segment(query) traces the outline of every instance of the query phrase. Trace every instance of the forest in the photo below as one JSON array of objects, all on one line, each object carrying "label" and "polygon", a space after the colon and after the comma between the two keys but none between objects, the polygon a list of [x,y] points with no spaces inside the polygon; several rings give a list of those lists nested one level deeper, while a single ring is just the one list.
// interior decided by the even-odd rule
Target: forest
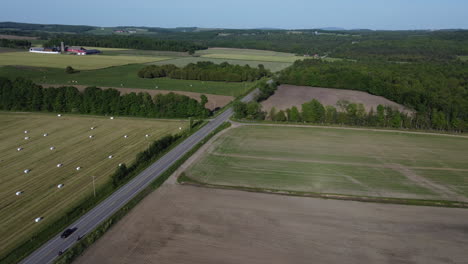
[{"label": "forest", "polygon": [[101,115],[113,115],[147,117],[158,118],[174,118],[207,117],[210,111],[203,106],[208,102],[206,96],[201,95],[201,102],[183,95],[171,93],[165,95],[159,94],[153,98],[147,93],[130,93],[122,95],[116,89],[102,89],[94,87],[88,87],[82,93],[78,89],[70,86],[57,88],[45,88],[30,81],[22,78],[11,80],[0,77],[0,110],[15,111],[35,111],[69,113]]},{"label": "forest", "polygon": [[194,53],[197,50],[207,49],[207,46],[201,45],[190,41],[180,40],[162,40],[148,37],[138,36],[128,36],[106,35],[77,35],[64,34],[55,36],[45,43],[43,45],[48,47],[59,46],[62,41],[67,45],[88,46],[96,47],[115,48],[137,49],[146,50],[174,51]]},{"label": "forest", "polygon": [[298,85],[358,90],[381,96],[406,106],[417,111],[414,121],[417,128],[430,129],[460,130],[468,124],[468,66],[467,62],[437,63],[404,63],[362,62],[344,61],[332,63],[318,60],[297,61],[291,66],[281,72],[278,78],[279,83]]},{"label": "forest", "polygon": [[237,65],[232,65],[226,62],[219,64],[215,64],[208,61],[201,61],[203,62],[192,63],[180,68],[174,65],[150,65],[143,68],[137,73],[140,78],[155,78],[168,77],[174,79],[176,79],[210,81],[242,82],[245,81],[254,81],[266,76],[270,76],[272,73],[261,64],[257,68],[253,68],[248,65],[243,66]]},{"label": "forest", "polygon": [[16,40],[4,39],[0,39],[0,47],[13,48],[27,49],[31,46],[31,42],[30,42],[26,40]]}]

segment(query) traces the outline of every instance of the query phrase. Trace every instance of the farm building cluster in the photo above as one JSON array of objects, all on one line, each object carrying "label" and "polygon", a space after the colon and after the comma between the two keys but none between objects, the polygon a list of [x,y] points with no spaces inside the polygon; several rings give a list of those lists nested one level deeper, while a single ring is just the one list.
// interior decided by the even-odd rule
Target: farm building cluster
[{"label": "farm building cluster", "polygon": [[77,46],[73,46],[69,47],[64,45],[62,41],[61,47],[43,47],[45,48],[37,47],[33,47],[29,49],[29,52],[35,53],[52,54],[66,54],[83,55],[87,55],[100,54],[101,52],[100,50],[94,49],[86,49],[82,47]]}]

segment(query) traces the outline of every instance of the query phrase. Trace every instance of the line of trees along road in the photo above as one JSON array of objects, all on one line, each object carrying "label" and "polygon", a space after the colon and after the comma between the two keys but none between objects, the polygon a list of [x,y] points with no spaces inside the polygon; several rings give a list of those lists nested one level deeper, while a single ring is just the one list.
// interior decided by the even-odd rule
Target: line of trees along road
[{"label": "line of trees along road", "polygon": [[205,117],[209,115],[209,110],[204,107],[207,102],[207,96],[201,95],[201,102],[186,96],[170,93],[165,95],[159,94],[153,98],[147,93],[132,93],[121,95],[120,92],[114,89],[101,89],[94,87],[88,87],[82,93],[76,87],[45,88],[30,81],[22,78],[11,80],[4,78],[0,78],[0,109],[12,111],[34,111],[57,112],[67,112],[85,114],[105,115],[105,114],[161,118],[172,118]]},{"label": "line of trees along road", "polygon": [[270,76],[271,72],[263,67],[260,63],[257,68],[253,68],[248,65],[243,66],[237,65],[232,65],[226,62],[219,64],[214,64],[213,62],[203,61],[202,62],[190,63],[185,66],[180,68],[172,64],[157,66],[159,65],[150,65],[143,68],[137,73],[140,78],[155,78],[168,77],[174,79],[196,80],[207,81],[220,81],[233,82],[254,81],[266,76]]},{"label": "line of trees along road", "polygon": [[[337,102],[337,107],[328,105],[324,106],[318,100],[314,99],[301,105],[301,111],[298,107],[294,106],[285,110],[278,110],[273,107],[268,113],[262,110],[261,104],[257,102],[244,103],[236,101],[233,106],[234,110],[234,117],[238,119],[261,120],[269,120],[279,122],[291,122],[295,123],[300,122],[318,124],[333,124],[357,126],[384,127],[395,128],[447,130],[446,123],[443,113],[439,112],[432,113],[433,117],[430,121],[425,119],[421,115],[415,114],[415,115],[404,113],[387,106],[378,105],[376,109],[372,109],[368,112],[366,112],[364,105],[341,100]],[[463,122],[457,125],[457,129],[449,129],[458,132],[466,132],[468,129],[468,124]]]},{"label": "line of trees along road", "polygon": [[395,63],[361,62],[344,61],[331,63],[318,60],[297,61],[290,67],[281,72],[278,79],[280,83],[299,85],[358,90],[381,96],[416,110],[417,114],[413,117],[416,128],[429,129],[451,130],[456,131],[465,130],[468,123],[468,63],[464,62],[440,63],[409,63],[399,64]]}]

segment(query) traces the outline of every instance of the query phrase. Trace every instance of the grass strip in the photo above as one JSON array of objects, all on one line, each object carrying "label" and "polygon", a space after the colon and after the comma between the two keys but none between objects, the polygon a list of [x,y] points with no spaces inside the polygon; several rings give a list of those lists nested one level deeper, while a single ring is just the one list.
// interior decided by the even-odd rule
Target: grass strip
[{"label": "grass strip", "polygon": [[464,202],[441,200],[433,200],[411,199],[400,198],[382,197],[360,196],[339,194],[292,191],[276,189],[239,186],[223,185],[209,184],[195,180],[183,173],[176,179],[180,184],[219,189],[238,190],[242,191],[264,193],[282,195],[318,198],[340,200],[379,203],[424,206],[460,208],[468,208],[468,203]]}]

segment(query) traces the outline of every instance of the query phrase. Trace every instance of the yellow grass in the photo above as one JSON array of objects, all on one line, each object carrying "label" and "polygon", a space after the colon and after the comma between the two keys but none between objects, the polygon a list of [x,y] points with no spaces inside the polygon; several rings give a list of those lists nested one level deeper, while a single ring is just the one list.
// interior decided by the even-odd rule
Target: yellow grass
[{"label": "yellow grass", "polygon": [[94,55],[80,56],[72,55],[50,54],[44,54],[25,52],[9,52],[5,53],[0,53],[0,66],[12,65],[16,65],[40,67],[64,68],[68,66],[71,66],[77,70],[86,70],[102,68],[127,64],[152,62],[169,59],[168,57],[122,56],[108,56]]},{"label": "yellow grass", "polygon": [[[66,211],[74,206],[79,200],[93,192],[92,177],[94,175],[97,189],[110,180],[110,176],[118,167],[119,163],[129,164],[135,159],[136,153],[141,152],[153,141],[165,135],[180,132],[179,127],[187,128],[187,121],[171,121],[137,118],[124,118],[116,117],[113,121],[106,117],[84,116],[72,116],[65,114],[59,118],[55,114],[11,113],[0,112],[0,163],[1,167],[0,174],[0,235],[2,243],[0,243],[0,255],[10,250],[44,226],[52,222]],[[38,223],[33,222],[36,217],[44,217],[44,220]],[[16,196],[16,191],[24,191],[24,195]],[[57,188],[57,184],[65,184],[61,190]],[[27,174],[23,173],[26,168],[32,170]],[[75,168],[79,166],[83,168],[78,172]],[[29,136],[30,140],[25,140],[24,136]],[[53,152],[48,148],[55,146]],[[25,149],[17,151],[18,146]],[[50,133],[46,138],[43,133]],[[88,135],[95,135],[91,140]],[[145,134],[151,135],[147,140]],[[58,168],[59,162],[64,165]],[[90,130],[93,125],[96,130]],[[107,157],[113,155],[112,160]],[[30,131],[26,135],[25,130]]]}]

